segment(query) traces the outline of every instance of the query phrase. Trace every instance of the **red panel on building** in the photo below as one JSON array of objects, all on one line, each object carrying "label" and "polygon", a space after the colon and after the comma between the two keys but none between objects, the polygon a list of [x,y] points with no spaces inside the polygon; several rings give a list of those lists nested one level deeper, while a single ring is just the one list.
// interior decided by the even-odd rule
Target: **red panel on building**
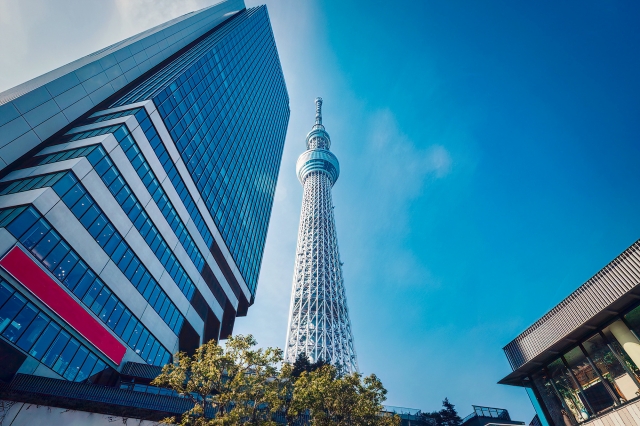
[{"label": "red panel on building", "polygon": [[90,314],[27,255],[17,246],[11,249],[0,261],[0,265],[26,288],[99,350],[116,364],[120,364],[124,356],[126,349],[104,326]]}]

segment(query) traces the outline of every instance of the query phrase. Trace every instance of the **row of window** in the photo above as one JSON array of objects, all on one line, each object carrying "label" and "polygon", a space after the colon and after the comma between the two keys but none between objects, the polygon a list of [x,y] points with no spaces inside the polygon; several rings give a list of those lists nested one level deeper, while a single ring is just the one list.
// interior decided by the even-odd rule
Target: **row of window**
[{"label": "row of window", "polygon": [[175,305],[166,294],[121,235],[86,190],[72,173],[68,172],[52,187],[74,215],[127,278],[145,298],[162,319],[177,335],[180,331],[184,318]]},{"label": "row of window", "polygon": [[[158,229],[149,217],[135,195],[103,148],[100,147],[87,157],[108,188],[142,236],[152,249],[188,300],[192,298],[195,289],[195,285],[184,269]],[[131,145],[125,152],[129,153],[137,153],[131,162],[133,167],[138,169],[143,182],[151,194],[160,211],[173,210],[163,190],[159,190],[160,184],[150,170],[148,164],[139,161],[139,151],[135,145]],[[129,135],[126,140],[121,143],[124,149],[133,140]],[[186,247],[197,251],[196,246]],[[142,174],[145,169],[148,173]]]},{"label": "row of window", "polygon": [[133,391],[147,393],[157,395],[163,395],[177,397],[185,397],[173,390],[159,387],[131,382],[124,382],[124,381],[120,383],[120,389],[131,390]]},{"label": "row of window", "polygon": [[148,115],[145,110],[140,110],[135,115],[150,144],[178,194],[205,243],[209,248],[213,243],[213,237],[197,207],[195,202],[176,168],[174,163],[156,131]]},{"label": "row of window", "polygon": [[[213,183],[217,186],[213,189],[218,193],[222,193],[222,202],[224,206],[220,210],[224,211],[226,206],[226,200],[232,198],[229,194],[223,193],[224,191],[219,190],[220,180],[224,179],[224,183],[229,183],[229,176],[231,176],[238,171],[238,173],[243,173],[246,168],[246,164],[253,163],[249,153],[243,153],[242,157],[238,158],[238,152],[236,151],[236,156],[228,156],[224,151],[221,156],[221,157],[233,162],[237,164],[225,164],[225,165],[229,167],[230,173],[225,173],[225,169],[224,164],[219,172],[217,176],[217,182]],[[231,188],[227,187],[227,190],[231,190],[233,193],[238,192],[240,201],[241,204],[244,196],[248,195],[252,192],[255,194],[261,195],[264,191],[257,192],[253,191],[245,191],[245,188]],[[232,126],[234,130],[231,132],[236,132],[240,128],[247,130],[252,128],[255,122],[247,126]],[[220,217],[219,224],[224,229],[227,215],[225,214]],[[275,182],[270,179],[259,179],[256,181],[255,177],[253,177],[254,183],[260,182]],[[231,234],[231,241],[227,240],[231,247],[235,246],[234,245],[234,234]],[[256,206],[262,206],[263,202],[252,202],[251,205]],[[227,137],[227,142],[231,140],[235,140],[235,134],[232,133],[228,139]],[[246,234],[250,234],[248,238],[251,238],[251,232],[248,232],[243,235],[245,242],[247,239]],[[212,179],[203,181],[207,185],[211,185]],[[207,195],[207,189],[205,186],[204,190],[205,198]],[[197,168],[201,166],[196,166],[196,173],[202,173]],[[214,197],[214,208],[219,207],[215,205],[216,199]],[[228,217],[232,217],[237,218],[237,215],[232,215]],[[236,179],[236,184],[240,181]],[[244,210],[240,210],[241,215]],[[257,217],[261,217],[258,213]],[[213,128],[217,127],[214,124]],[[221,126],[225,128],[227,126]],[[243,219],[243,225],[245,222]],[[242,140],[240,143],[243,144]],[[204,173],[205,175],[209,173]],[[220,194],[217,195],[220,196]]]},{"label": "row of window", "polygon": [[[22,191],[47,186],[51,186],[52,183],[48,180],[56,179],[57,175],[46,175],[20,181],[15,181],[0,191],[0,195]],[[93,146],[83,147],[72,150],[51,154],[40,159],[36,164],[46,164],[58,161],[62,161],[71,158],[75,158],[81,156],[85,156],[91,153],[96,147],[94,144]],[[128,111],[114,114],[119,116],[124,114]],[[240,212],[240,217],[244,216],[244,212]],[[171,161],[166,162],[173,165]],[[166,243],[163,247],[160,248],[166,247]],[[162,210],[166,211],[167,209]]]},{"label": "row of window", "polygon": [[[186,164],[193,158],[184,154],[184,147],[190,142],[205,141],[205,145],[192,150],[201,163],[186,165],[194,179],[202,178],[197,186],[214,218],[243,276],[254,293],[272,200],[288,118],[288,98],[266,12],[260,8],[243,11],[202,41],[147,79],[113,105],[117,106],[152,98],[179,149]],[[221,144],[205,131],[226,128],[230,122],[233,128],[245,130],[251,129],[244,141],[235,140],[235,135],[224,139],[232,144],[235,155],[212,151]],[[245,98],[249,105],[258,105],[259,109],[251,113],[241,110],[232,101]],[[238,165],[226,170],[242,174],[230,180],[225,173],[224,160],[232,159]],[[216,189],[216,195],[208,191],[217,176],[223,176],[224,188],[232,192]],[[248,159],[245,154],[257,145],[257,156]],[[259,84],[269,79],[276,85],[268,89]],[[269,120],[255,127],[256,117],[265,117]],[[276,152],[275,158],[264,154],[267,149]],[[227,90],[241,89],[232,95],[226,94]],[[254,211],[244,216],[244,211]],[[199,127],[206,122],[204,130]],[[214,171],[213,164],[218,166]]]},{"label": "row of window", "polygon": [[[135,116],[169,178],[182,202],[207,246],[212,247],[214,243],[214,239],[199,210],[192,196],[178,171],[167,150],[160,138],[150,118],[143,108],[135,114]],[[217,280],[211,280],[207,275],[203,275],[203,279],[207,282],[213,294],[221,306],[225,306],[227,298],[224,291]]]},{"label": "row of window", "polygon": [[617,406],[640,397],[640,373],[639,364],[640,360],[634,352],[628,353],[625,348],[640,345],[638,337],[640,333],[640,306],[633,310],[578,344],[532,375],[533,385],[537,391],[536,398],[556,424],[581,423]]},{"label": "row of window", "polygon": [[[260,239],[258,231],[268,220],[268,211],[271,205],[272,195],[275,188],[275,180],[264,174],[253,180],[252,191],[237,187],[227,187],[225,191],[231,191],[222,194],[222,198],[209,196],[213,192],[222,192],[221,185],[221,178],[219,177],[212,183],[207,181],[203,190],[205,197],[212,199],[213,208],[219,212],[218,223],[223,233],[230,236],[227,242],[229,246],[243,253],[262,248],[264,241]],[[240,169],[239,173],[252,173],[246,164],[252,162],[251,157],[255,152],[246,152],[247,159],[234,157],[233,163],[229,166],[231,170]],[[245,267],[257,274],[260,263],[260,256],[252,257],[242,256],[242,258],[250,261]],[[266,161],[278,161],[280,151],[273,144],[267,154]],[[239,201],[227,208],[220,208],[219,202],[226,206],[227,200],[232,198],[237,190]],[[234,227],[238,226],[242,225],[244,233],[232,232]],[[261,127],[262,123],[253,123],[253,124]],[[225,170],[223,166],[221,173],[222,176]],[[251,205],[256,211],[251,211]]]},{"label": "row of window", "polygon": [[3,210],[0,214],[0,227],[5,227],[11,234],[88,308],[108,327],[149,364],[164,365],[170,358],[170,353],[111,291],[97,275],[61,237],[33,207]]},{"label": "row of window", "polygon": [[[172,183],[177,193],[203,239],[209,248],[213,243],[213,237],[193,199],[169,154],[159,136],[145,109],[139,108],[96,117],[95,121],[103,121],[128,115],[134,114],[150,144]],[[205,262],[187,230],[178,216],[174,208],[161,210],[177,236],[186,235],[202,262],[193,261],[196,266],[203,265],[198,270],[202,273]],[[218,282],[203,275],[203,277],[211,289],[214,296],[223,307],[226,303],[226,294]]]},{"label": "row of window", "polygon": [[[166,253],[170,253],[168,269],[175,271],[171,276],[188,299],[192,297],[195,287],[186,274],[178,273],[182,268],[166,242],[150,219],[137,199],[101,146],[97,145],[78,148],[34,158],[34,165],[47,164],[62,160],[84,156],[95,166],[102,160],[112,168],[109,175],[105,173],[100,175],[103,180],[134,224],[140,224],[136,228],[140,231],[144,229],[149,232],[144,237],[150,245],[156,246],[154,239],[158,240],[157,249],[153,251],[159,259],[166,258]],[[170,226],[181,231],[176,233],[185,250],[197,268],[201,269],[205,261],[163,190],[154,174],[144,172],[150,169],[144,158],[142,162],[137,161],[131,165],[139,165],[137,171],[145,184],[150,183],[147,187],[156,201],[160,210],[166,218]],[[143,158],[137,147],[130,154]],[[105,176],[111,180],[105,182]],[[133,139],[127,132],[128,138]],[[111,179],[112,174],[117,177]],[[118,127],[117,130],[125,127]],[[132,143],[127,140],[128,144]],[[122,136],[121,132],[118,136]]]},{"label": "row of window", "polygon": [[[0,195],[30,190],[46,186],[51,186],[99,244],[128,278],[128,268],[135,264],[139,265],[141,279],[133,283],[143,296],[147,294],[160,294],[151,305],[172,330],[177,334],[181,328],[184,318],[159,285],[146,270],[134,254],[131,266],[128,260],[132,251],[84,188],[70,172],[66,171],[4,183],[0,188]],[[140,225],[139,229],[145,229],[150,232],[143,236],[151,248],[161,261],[169,249],[165,242],[155,234],[150,233],[156,228],[149,226],[150,221],[135,197],[135,218],[130,214],[133,208],[129,211],[125,210],[134,223]],[[94,145],[64,152],[67,157],[72,158],[88,152],[91,156],[95,151],[101,159],[105,154],[101,147]],[[37,164],[45,164],[50,163],[50,157],[60,155],[56,153],[45,157]],[[123,207],[128,206],[127,199],[114,194]],[[121,250],[124,254],[119,262],[112,256],[120,253]],[[74,184],[73,193],[67,193]],[[159,248],[165,249],[159,255]],[[121,192],[129,189],[122,187]],[[188,281],[184,280],[183,288]],[[173,266],[177,268],[174,261]]]},{"label": "row of window", "polygon": [[58,144],[80,140],[102,135],[113,133],[117,130],[122,127],[122,124],[115,125],[96,129],[95,129],[72,134],[65,138],[61,138],[58,142]]},{"label": "row of window", "polygon": [[[198,270],[200,271],[205,262],[203,257],[179,216],[177,212],[150,166],[144,157],[141,151],[125,125],[114,132],[114,136],[120,145],[141,180],[145,185],[155,202],[170,226],[174,231],[186,252]],[[115,168],[115,172],[119,172]]]},{"label": "row of window", "polygon": [[59,179],[67,173],[66,171],[62,172],[38,176],[31,178],[22,179],[13,181],[0,183],[0,195],[5,195],[51,186],[56,183]]},{"label": "row of window", "polygon": [[[90,119],[91,122],[99,122],[134,114],[141,128],[155,152],[160,162],[167,173],[175,188],[206,244],[210,246],[213,238],[188,191],[166,149],[146,112],[142,107],[137,109],[127,110]],[[163,191],[156,196],[152,193],[153,198],[167,198],[167,208],[161,209],[167,221],[200,272],[202,271],[205,261],[188,231],[163,189],[159,187],[156,191]]]},{"label": "row of window", "polygon": [[213,241],[213,237],[197,207],[195,202],[183,181],[168,153],[146,111],[144,108],[137,108],[99,116],[94,118],[90,118],[90,122],[101,122],[134,114],[142,130],[150,143],[169,178],[196,226],[207,246],[211,246]]},{"label": "row of window", "polygon": [[[236,47],[246,55],[242,57],[222,55],[192,67],[181,75],[176,82],[159,94],[154,100],[194,179],[209,209],[215,213],[216,222],[244,277],[254,292],[261,254],[272,198],[255,182],[276,182],[279,165],[279,157],[288,115],[286,104],[286,91],[281,83],[279,66],[275,49],[269,49],[271,40],[265,16],[251,21],[251,26],[239,27],[236,34],[228,37],[231,43],[238,40],[250,44]],[[239,218],[238,211],[253,211],[247,218]],[[221,42],[218,51],[233,51],[234,47],[227,48]],[[273,147],[277,153],[273,158],[264,157]],[[267,117],[267,121],[254,126],[259,119]],[[239,138],[237,132],[247,131],[244,138]],[[264,84],[270,78],[272,86],[268,89]],[[263,25],[263,30],[257,31],[253,25]],[[251,224],[250,217],[263,218]],[[251,49],[259,45],[260,55]],[[250,226],[238,234],[244,223]],[[272,179],[261,179],[267,175]]]},{"label": "row of window", "polygon": [[36,306],[30,302],[4,280],[0,278],[0,331],[2,336],[63,377],[68,380],[80,382],[106,369],[107,365],[85,346],[72,336]]},{"label": "row of window", "polygon": [[[134,225],[152,249],[157,257],[163,264],[183,294],[190,300],[195,292],[195,285],[182,266],[157,228],[148,216],[143,207],[113,162],[101,146],[96,146],[87,154],[85,148],[74,149],[67,155],[70,159],[76,156],[85,155],[112,194],[121,206]],[[124,125],[104,128],[112,131],[129,160],[155,201],[159,209],[163,214],[172,228],[178,228],[183,232],[175,232],[196,267],[201,270],[205,260],[199,251],[153,172],[127,129]],[[60,154],[56,153],[41,157],[37,164],[51,163],[53,157]],[[73,135],[72,139],[77,141],[77,135]],[[91,132],[95,132],[102,129],[98,129]],[[81,135],[88,133],[84,131]]]},{"label": "row of window", "polygon": [[248,19],[257,9],[249,9],[249,10],[239,12],[205,38],[159,70],[153,75],[143,81],[111,106],[116,107],[134,103],[152,98],[178,75],[182,73],[196,61],[206,52],[211,50],[215,52],[219,42],[227,37],[242,21]]},{"label": "row of window", "polygon": [[[261,254],[263,242],[261,238],[260,229],[266,228],[275,182],[268,174],[252,175],[253,171],[247,164],[255,162],[271,162],[274,156],[274,163],[278,164],[278,158],[280,151],[272,146],[266,157],[261,159],[252,158],[253,153],[249,151],[243,153],[243,157],[233,157],[232,164],[228,166],[231,170],[238,169],[243,175],[242,179],[237,179],[234,187],[229,186],[223,187],[222,178],[226,183],[229,179],[223,165],[216,179],[204,179],[210,172],[202,173],[202,193],[204,198],[210,201],[212,208],[216,213],[216,221],[222,234],[226,236],[226,242],[231,251],[240,257],[238,263],[240,269],[256,277],[261,259],[260,254],[251,256],[256,250]],[[265,184],[269,184],[269,188],[265,190]],[[237,232],[241,224],[243,230]],[[216,169],[221,167],[215,166],[213,175]],[[257,145],[264,141],[258,140]],[[239,182],[245,182],[242,187]],[[207,169],[211,166],[208,162]]]},{"label": "row of window", "polygon": [[142,108],[137,108],[111,113],[105,115],[101,115],[97,117],[90,117],[88,121],[92,123],[108,121],[109,120],[119,118],[126,116],[133,115],[138,112]]},{"label": "row of window", "polygon": [[[60,158],[61,154],[66,159],[85,155],[96,171],[147,243],[186,297],[191,302],[196,287],[156,227],[150,219],[139,201],[101,145],[88,146],[34,158],[36,164],[47,164],[52,162],[54,158]],[[161,186],[126,127],[122,125],[105,128],[114,131],[114,136],[119,142],[136,171],[154,199],[159,209],[175,232],[186,251],[196,267],[201,272],[204,266],[205,260],[196,245]],[[226,302],[226,297],[218,282],[208,283],[213,285],[217,292],[212,293],[222,307]],[[93,135],[100,129],[89,132]],[[77,136],[73,134],[72,138],[76,140]]]},{"label": "row of window", "polygon": [[80,148],[64,151],[59,152],[44,156],[34,157],[33,161],[33,165],[39,165],[53,163],[66,160],[71,159],[77,158],[89,155],[96,147],[98,145],[89,145],[91,146],[80,147]]}]

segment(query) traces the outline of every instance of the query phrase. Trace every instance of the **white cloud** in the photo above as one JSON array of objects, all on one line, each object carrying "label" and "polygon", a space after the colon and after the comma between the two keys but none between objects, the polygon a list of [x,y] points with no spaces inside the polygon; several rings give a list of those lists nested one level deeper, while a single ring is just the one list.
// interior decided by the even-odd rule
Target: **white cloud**
[{"label": "white cloud", "polygon": [[[395,179],[400,178],[405,179],[410,177],[413,183],[409,188],[415,190],[419,189],[429,175],[439,178],[446,176],[450,172],[451,164],[451,157],[445,148],[440,145],[432,145],[422,150],[400,130],[394,116],[390,110],[386,109],[374,113],[371,119],[369,154],[376,165],[384,166],[380,174],[383,179],[391,182]],[[412,192],[404,195],[414,195]]]},{"label": "white cloud", "polygon": [[371,206],[370,211],[376,212],[377,228],[384,224],[394,226],[405,221],[409,202],[420,196],[427,182],[434,179],[442,179],[450,173],[453,162],[448,151],[441,145],[436,144],[421,148],[399,129],[396,119],[390,110],[386,109],[375,112],[370,119],[369,133],[360,161],[367,165],[368,173],[358,192],[365,198],[362,202]]}]

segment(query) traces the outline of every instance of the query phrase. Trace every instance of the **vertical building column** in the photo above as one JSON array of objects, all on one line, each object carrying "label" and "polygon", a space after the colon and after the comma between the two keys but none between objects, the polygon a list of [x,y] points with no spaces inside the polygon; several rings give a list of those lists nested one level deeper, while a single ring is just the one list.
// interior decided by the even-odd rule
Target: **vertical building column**
[{"label": "vertical building column", "polygon": [[613,335],[623,348],[624,350],[635,364],[640,366],[640,340],[636,337],[622,320],[618,320],[610,325],[609,329]]}]

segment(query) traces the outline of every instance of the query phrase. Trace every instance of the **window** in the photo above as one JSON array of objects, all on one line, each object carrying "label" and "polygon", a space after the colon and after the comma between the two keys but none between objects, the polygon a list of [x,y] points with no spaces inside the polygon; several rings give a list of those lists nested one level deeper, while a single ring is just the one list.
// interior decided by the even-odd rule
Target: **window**
[{"label": "window", "polygon": [[54,340],[61,330],[59,326],[52,322],[50,322],[46,327],[38,339],[29,352],[31,356],[37,359],[41,359],[46,351]]},{"label": "window", "polygon": [[26,303],[26,299],[20,295],[15,292],[4,305],[0,309],[0,331],[4,331],[10,324],[13,319],[23,307]]},{"label": "window", "polygon": [[620,396],[616,395],[615,392],[608,381],[603,381],[599,372],[588,358],[582,348],[578,346],[567,352],[564,356],[566,362],[578,383],[582,389],[581,394],[586,398],[585,405],[588,405],[595,414],[599,413],[614,406],[619,400]]},{"label": "window", "polygon": [[548,366],[550,377],[550,381],[557,393],[563,400],[564,404],[570,411],[574,418],[581,422],[590,418],[592,414],[588,410],[585,404],[585,398],[581,391],[580,387],[566,367],[561,359],[557,359]]},{"label": "window", "polygon": [[38,310],[35,306],[28,302],[20,311],[8,325],[2,334],[6,339],[12,342],[16,342],[37,314]]}]

